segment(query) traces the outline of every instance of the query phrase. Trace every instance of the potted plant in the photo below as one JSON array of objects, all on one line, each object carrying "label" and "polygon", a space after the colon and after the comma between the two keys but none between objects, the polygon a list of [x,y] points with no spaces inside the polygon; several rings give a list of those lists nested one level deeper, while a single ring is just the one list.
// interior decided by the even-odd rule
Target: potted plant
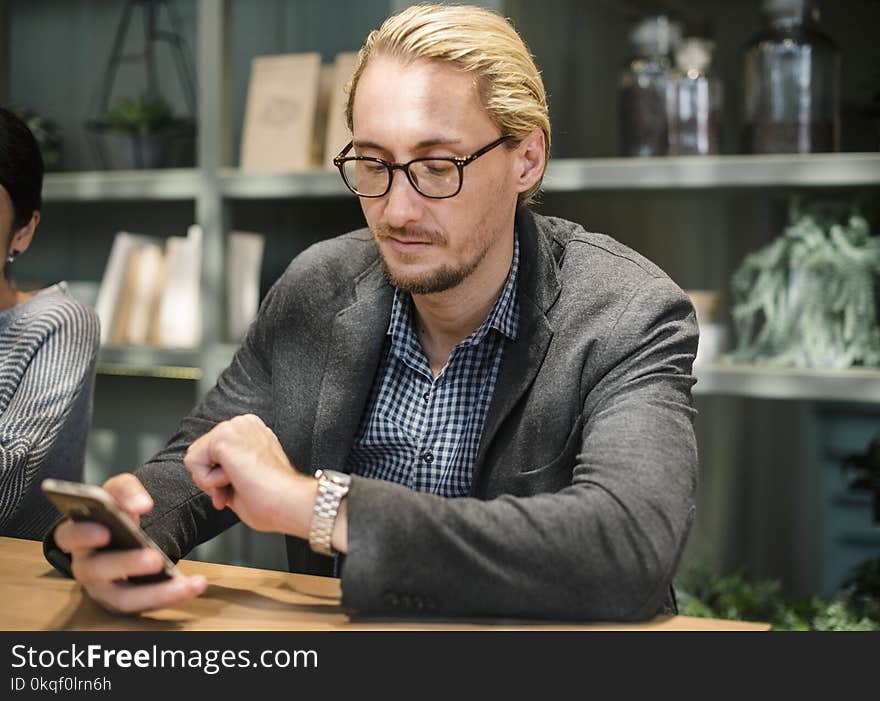
[{"label": "potted plant", "polygon": [[10,105],[9,109],[25,122],[37,142],[46,171],[58,170],[60,165],[62,152],[62,141],[60,129],[55,122],[38,114],[31,109],[15,105]]},{"label": "potted plant", "polygon": [[174,139],[192,133],[192,121],[175,115],[172,107],[164,98],[142,96],[136,99],[128,98],[122,99],[96,119],[96,125],[100,131],[126,136],[130,140],[131,166],[136,169],[166,167],[170,164]]}]

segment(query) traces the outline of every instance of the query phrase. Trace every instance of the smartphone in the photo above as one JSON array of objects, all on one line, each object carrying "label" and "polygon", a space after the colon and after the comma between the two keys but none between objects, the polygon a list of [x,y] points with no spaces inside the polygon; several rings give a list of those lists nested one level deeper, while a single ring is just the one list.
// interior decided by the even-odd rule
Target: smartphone
[{"label": "smartphone", "polygon": [[62,514],[74,521],[95,521],[107,527],[111,535],[110,543],[101,550],[119,550],[149,547],[156,549],[163,557],[163,569],[154,574],[129,577],[127,581],[138,584],[158,582],[182,575],[172,562],[132,518],[119,507],[111,496],[102,488],[97,486],[54,479],[45,479],[41,484],[41,489]]}]

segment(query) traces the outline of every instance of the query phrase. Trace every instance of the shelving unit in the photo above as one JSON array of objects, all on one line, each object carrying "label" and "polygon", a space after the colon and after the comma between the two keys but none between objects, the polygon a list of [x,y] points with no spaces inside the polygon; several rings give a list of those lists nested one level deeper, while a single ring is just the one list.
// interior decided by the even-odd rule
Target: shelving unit
[{"label": "shelving unit", "polygon": [[[544,183],[546,193],[598,190],[682,189],[794,187],[815,188],[880,186],[880,153],[850,153],[782,156],[758,156],[674,157],[650,159],[558,159],[552,160]],[[864,370],[827,371],[717,364],[697,368],[695,393],[774,399],[880,402],[880,371]],[[203,182],[206,176],[200,169],[175,169],[167,170],[51,174],[46,177],[44,197],[48,202],[96,202],[116,200],[179,200],[206,197]],[[209,195],[211,208],[222,213],[229,202],[237,200],[305,200],[351,196],[334,169],[287,173],[246,173],[224,166],[209,176],[216,181],[216,194]],[[203,351],[211,350],[215,358],[231,358],[234,347],[222,342],[184,353],[156,348],[104,348],[98,368],[101,373],[203,380],[205,387],[215,379],[201,372]]]},{"label": "shelving unit", "polygon": [[[237,347],[225,340],[225,232],[245,226],[263,201],[284,212],[323,206],[321,213],[337,209],[335,200],[352,197],[334,169],[294,173],[244,173],[232,166],[236,124],[234,97],[240,92],[245,52],[233,42],[232,21],[244,22],[251,34],[258,28],[251,4],[236,0],[181,0],[197,18],[196,72],[198,77],[198,160],[194,168],[164,170],[54,173],[45,178],[44,199],[49,205],[100,219],[103,205],[173,210],[185,201],[204,232],[202,287],[204,345],[192,350],[107,346],[100,351],[97,371],[104,376],[128,376],[141,385],[171,387],[181,395],[203,396],[232,357]],[[723,198],[777,196],[787,191],[866,190],[880,194],[880,152],[766,156],[732,155],[643,159],[554,157],[549,164],[544,190],[553,201],[599,198],[628,203],[669,197],[672,208],[689,199],[705,199],[709,210]],[[623,49],[626,28],[613,16],[606,29],[584,19],[589,12],[617,13],[614,3],[560,1],[556,7],[535,9],[523,0],[482,3],[513,9],[518,29],[536,33],[526,39],[539,59],[554,104],[562,105],[561,119],[554,118],[556,146],[563,155],[605,153],[595,137],[575,138],[575,128],[610,135],[616,115],[610,104],[596,107],[593,101],[613,89],[610,67]],[[793,403],[880,406],[880,370],[803,370],[717,364],[695,367],[697,399],[736,407],[714,421],[745,425],[753,400],[781,400]],[[741,33],[746,11],[716,2],[720,45]],[[4,67],[11,47],[4,34],[11,26],[4,11],[11,1],[0,0],[0,99],[12,81]],[[254,542],[249,535],[223,556],[247,565],[284,566],[280,561],[246,559]],[[715,250],[707,243],[694,255],[713,259],[716,273],[732,263],[725,250]],[[879,529],[847,530],[851,541],[862,546],[877,547]],[[686,247],[676,236],[680,221],[672,221],[668,256],[678,256]],[[709,239],[713,217],[722,218],[729,210],[720,210],[698,220],[699,233]],[[259,49],[267,54],[289,49],[274,34]],[[531,13],[548,14],[548,23],[528,21]],[[650,226],[652,217],[668,216],[669,209],[642,215]],[[748,480],[734,464],[732,484]],[[406,0],[388,0],[388,11],[402,8]],[[278,12],[282,3],[273,3],[264,13]],[[570,91],[560,76],[578,85]],[[562,32],[562,36],[543,36],[541,32]],[[127,388],[126,380],[107,380]],[[32,4],[17,4],[35,14]],[[572,18],[551,17],[570,11]],[[689,7],[713,5],[690,2]],[[573,45],[562,52],[563,41]],[[350,229],[362,224],[352,220]]]}]

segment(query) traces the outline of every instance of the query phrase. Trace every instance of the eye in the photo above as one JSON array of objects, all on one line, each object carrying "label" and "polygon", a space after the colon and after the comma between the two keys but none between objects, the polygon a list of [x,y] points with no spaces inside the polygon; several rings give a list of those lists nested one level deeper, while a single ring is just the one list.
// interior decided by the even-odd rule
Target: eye
[{"label": "eye", "polygon": [[385,170],[385,166],[381,163],[373,161],[360,161],[359,166],[369,173],[379,173]]},{"label": "eye", "polygon": [[454,163],[442,160],[437,160],[435,161],[425,161],[422,165],[427,173],[433,176],[445,176],[455,169]]}]

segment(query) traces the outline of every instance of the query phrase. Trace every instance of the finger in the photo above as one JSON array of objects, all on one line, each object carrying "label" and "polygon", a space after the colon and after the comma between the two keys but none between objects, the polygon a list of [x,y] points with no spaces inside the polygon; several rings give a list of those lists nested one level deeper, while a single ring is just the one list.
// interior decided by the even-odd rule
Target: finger
[{"label": "finger", "polygon": [[110,534],[108,529],[104,526],[95,522],[75,522],[69,519],[62,522],[56,529],[54,533],[54,539],[57,546],[62,550],[67,552],[89,550],[104,547],[110,542]]},{"label": "finger", "polygon": [[220,467],[214,462],[204,462],[188,453],[184,459],[184,464],[190,474],[192,481],[203,490],[212,485],[212,481],[221,482],[228,481],[223,477],[215,475],[212,478],[212,473]]},{"label": "finger", "polygon": [[136,476],[130,473],[122,473],[112,477],[104,483],[103,487],[117,502],[123,509],[133,515],[141,515],[153,509],[153,501],[146,489]]},{"label": "finger", "polygon": [[213,488],[207,491],[208,495],[211,497],[212,503],[215,509],[220,510],[228,506],[231,499],[231,493],[232,491],[230,487],[221,487],[219,488]]},{"label": "finger", "polygon": [[211,458],[211,444],[218,429],[222,424],[219,424],[198,438],[189,445],[183,460],[185,466],[191,471],[195,468],[200,467],[213,465],[215,461]]},{"label": "finger", "polygon": [[225,487],[232,484],[228,474],[221,466],[216,465],[199,475],[199,486],[205,489]]},{"label": "finger", "polygon": [[93,551],[77,553],[72,560],[71,568],[75,578],[83,584],[99,584],[127,578],[131,576],[159,573],[163,565],[163,559],[158,552],[150,548],[139,549],[120,551]]},{"label": "finger", "polygon": [[122,613],[133,613],[149,611],[175,606],[203,593],[207,586],[207,579],[202,575],[176,577],[156,584],[139,584],[123,583],[98,585],[88,588],[89,594],[106,608]]},{"label": "finger", "polygon": [[215,466],[211,465],[191,462],[187,463],[186,460],[184,463],[188,470],[193,483],[203,489],[207,486],[206,483],[208,476]]},{"label": "finger", "polygon": [[226,471],[220,465],[212,465],[214,466],[196,467],[190,471],[190,476],[194,484],[207,493],[214,489],[224,487],[230,485],[231,481]]}]

